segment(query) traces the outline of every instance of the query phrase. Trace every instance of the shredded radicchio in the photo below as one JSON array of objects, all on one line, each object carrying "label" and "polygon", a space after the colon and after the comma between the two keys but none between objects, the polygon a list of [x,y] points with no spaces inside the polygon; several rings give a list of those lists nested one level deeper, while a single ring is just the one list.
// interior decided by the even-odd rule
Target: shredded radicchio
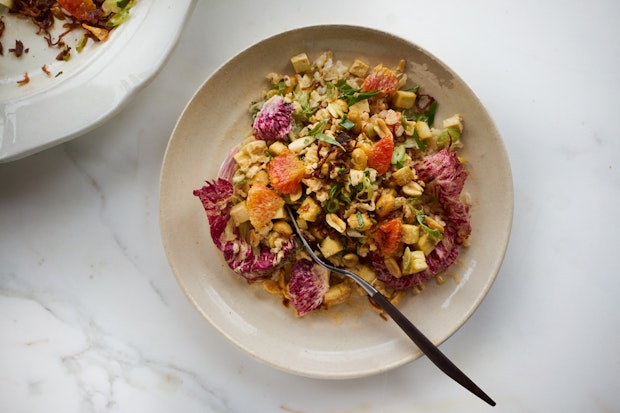
[{"label": "shredded radicchio", "polygon": [[384,259],[378,253],[370,253],[370,260],[379,280],[383,281],[388,287],[397,290],[407,289],[414,286],[421,285],[439,273],[445,270],[454,263],[459,253],[459,248],[455,241],[455,231],[452,227],[447,226],[444,232],[442,240],[426,258],[428,268],[420,272],[398,278],[393,276],[386,267]]},{"label": "shredded radicchio", "polygon": [[265,246],[260,247],[258,251],[252,248],[251,244],[241,237],[238,229],[234,227],[232,241],[226,233],[226,228],[230,219],[230,209],[232,205],[231,201],[233,193],[233,187],[231,182],[222,178],[208,183],[200,189],[196,190],[192,193],[200,199],[207,215],[209,223],[211,236],[217,248],[223,252],[224,258],[231,269],[245,278],[251,280],[256,280],[265,278],[278,266],[291,256],[291,252],[297,247],[295,239],[291,238],[283,244],[281,250],[275,253]]},{"label": "shredded radicchio", "polygon": [[448,225],[454,227],[456,231],[456,244],[461,244],[470,234],[472,229],[469,217],[469,207],[460,200],[460,195],[467,177],[467,173],[464,169],[462,164],[455,153],[446,148],[420,162],[415,167],[419,178],[426,182],[426,192],[435,196],[438,200],[444,210]]},{"label": "shredded radicchio", "polygon": [[291,277],[289,285],[289,293],[290,301],[299,316],[303,316],[321,305],[325,295],[329,288],[329,271],[322,267],[307,259],[301,259],[294,264],[291,271]]},{"label": "shredded radicchio", "polygon": [[390,288],[400,290],[423,284],[437,274],[445,270],[454,263],[459,253],[459,246],[470,234],[472,229],[469,217],[469,208],[460,199],[460,195],[467,177],[467,174],[455,153],[446,148],[422,161],[415,166],[418,177],[426,183],[426,192],[431,194],[437,198],[444,211],[446,224],[442,239],[434,249],[426,258],[428,268],[420,272],[398,278],[393,276],[386,267],[383,258],[378,254],[374,253],[370,255],[370,260],[379,280],[383,281]]},{"label": "shredded radicchio", "polygon": [[253,126],[254,135],[257,139],[264,140],[281,140],[285,138],[291,130],[294,122],[292,115],[294,109],[292,105],[288,103],[280,95],[274,95],[264,103],[262,108],[257,114]]}]

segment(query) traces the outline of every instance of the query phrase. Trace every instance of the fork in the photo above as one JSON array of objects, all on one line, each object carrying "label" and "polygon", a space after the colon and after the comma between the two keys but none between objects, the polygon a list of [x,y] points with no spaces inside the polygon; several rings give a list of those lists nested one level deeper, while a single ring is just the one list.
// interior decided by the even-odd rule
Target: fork
[{"label": "fork", "polygon": [[317,264],[333,272],[341,274],[350,278],[363,288],[372,300],[384,310],[421,350],[437,367],[454,380],[468,390],[490,405],[495,407],[496,403],[439,350],[413,323],[373,286],[358,275],[352,272],[332,265],[321,260],[315,253],[303,235],[300,229],[295,215],[290,206],[287,206],[287,210],[297,234],[304,246],[306,250]]}]

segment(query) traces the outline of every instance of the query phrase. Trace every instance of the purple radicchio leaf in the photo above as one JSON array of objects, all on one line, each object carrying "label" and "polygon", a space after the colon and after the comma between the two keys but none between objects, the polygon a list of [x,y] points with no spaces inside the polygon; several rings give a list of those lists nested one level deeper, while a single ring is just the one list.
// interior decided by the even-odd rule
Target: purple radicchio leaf
[{"label": "purple radicchio leaf", "polygon": [[253,132],[256,139],[265,140],[280,140],[285,139],[288,134],[291,130],[294,122],[292,115],[294,109],[292,105],[286,102],[282,96],[274,95],[264,103],[261,109],[257,114],[253,126]]},{"label": "purple radicchio leaf", "polygon": [[470,234],[472,229],[469,217],[469,207],[460,200],[460,195],[467,177],[467,173],[464,169],[462,164],[455,153],[446,148],[427,158],[415,166],[418,177],[426,183],[426,192],[434,195],[442,206],[444,210],[447,223],[456,229],[456,244],[460,245]]},{"label": "purple radicchio leaf", "polygon": [[459,246],[469,235],[472,229],[469,217],[469,209],[460,199],[460,194],[463,188],[467,174],[455,153],[446,148],[418,163],[415,167],[418,177],[426,183],[425,192],[432,194],[437,198],[444,211],[447,224],[441,241],[426,258],[428,268],[420,272],[398,278],[393,276],[386,267],[383,258],[379,255],[374,253],[370,255],[371,264],[379,280],[383,281],[389,288],[400,290],[423,284],[434,276],[450,267],[455,261],[459,253]]},{"label": "purple radicchio leaf", "polygon": [[240,145],[236,145],[227,155],[221,164],[218,173],[217,177],[228,181],[232,181],[235,172],[236,162],[233,156],[240,150]]},{"label": "purple radicchio leaf", "polygon": [[225,261],[232,270],[249,280],[256,280],[268,277],[271,272],[293,256],[293,251],[298,247],[294,237],[287,240],[277,252],[263,245],[257,250],[253,249],[250,243],[241,237],[238,228],[234,227],[232,231],[233,239],[226,232],[226,228],[230,219],[230,211],[232,204],[233,187],[231,182],[220,178],[194,191],[194,195],[200,199],[207,215],[210,228],[210,233],[215,245],[223,254]]},{"label": "purple radicchio leaf", "polygon": [[291,272],[291,278],[289,284],[289,295],[291,303],[299,316],[303,316],[317,308],[322,304],[325,294],[329,288],[329,271],[310,260],[306,259],[301,259],[293,265]]},{"label": "purple radicchio leaf", "polygon": [[450,267],[455,261],[459,253],[459,248],[456,244],[456,232],[453,227],[447,226],[445,230],[441,241],[435,248],[426,258],[428,268],[420,272],[398,278],[393,276],[386,266],[383,257],[376,253],[371,253],[369,257],[373,268],[379,280],[384,282],[390,288],[397,290],[402,290],[423,284],[434,276]]},{"label": "purple radicchio leaf", "polygon": [[224,237],[225,228],[230,218],[231,198],[233,194],[233,187],[231,182],[224,179],[218,179],[211,182],[206,182],[206,185],[199,189],[193,191],[193,194],[199,198],[205,210],[209,223],[211,236],[218,249],[223,250],[223,246],[225,242]]}]

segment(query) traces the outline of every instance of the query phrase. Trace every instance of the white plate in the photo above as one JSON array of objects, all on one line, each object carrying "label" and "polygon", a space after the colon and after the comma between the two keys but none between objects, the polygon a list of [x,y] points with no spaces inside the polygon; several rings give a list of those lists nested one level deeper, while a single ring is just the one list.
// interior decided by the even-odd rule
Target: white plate
[{"label": "white plate", "polygon": [[[141,0],[132,8],[130,18],[111,33],[107,41],[96,44],[90,41],[81,53],[76,53],[74,47],[69,62],[60,62],[55,59],[59,49],[50,49],[42,36],[36,35],[36,27],[32,24],[7,13],[6,8],[0,6],[0,14],[7,25],[1,40],[4,47],[4,56],[0,56],[0,162],[17,159],[76,137],[101,124],[112,116],[142,87],[157,73],[176,44],[187,17],[191,11],[195,0],[163,0],[153,1]],[[28,51],[19,59],[7,50],[15,46],[15,40],[21,40]],[[76,32],[65,38],[68,45],[75,46],[81,35]],[[26,71],[31,82],[19,87],[16,82],[24,78]],[[49,76],[41,69],[44,64],[49,72]]]},{"label": "white plate", "polygon": [[363,297],[353,305],[342,305],[297,318],[274,297],[257,285],[249,285],[229,269],[211,240],[204,210],[192,191],[217,176],[219,166],[226,153],[250,131],[249,102],[260,97],[263,89],[267,87],[266,74],[270,72],[291,72],[289,58],[304,51],[314,60],[323,50],[332,50],[336,58],[350,63],[358,56],[372,65],[382,63],[394,67],[402,57],[408,60],[408,76],[439,100],[438,120],[458,112],[462,114],[466,124],[464,156],[470,161],[470,175],[466,187],[473,195],[471,247],[463,249],[454,267],[448,271],[447,282],[440,286],[433,282],[418,296],[408,296],[398,307],[436,344],[443,342],[471,316],[489,290],[501,265],[510,233],[513,207],[512,179],[505,148],[491,119],[474,94],[457,75],[429,53],[407,41],[382,32],[352,26],[322,26],[297,29],[267,39],[247,49],[219,68],[198,90],[181,116],[169,142],[161,174],[160,199],[160,219],[163,241],[172,270],[186,295],[212,326],[237,346],[259,360],[289,372],[306,376],[326,378],[347,378],[364,376],[392,369],[418,358],[422,353],[391,320],[385,321],[369,308]]}]

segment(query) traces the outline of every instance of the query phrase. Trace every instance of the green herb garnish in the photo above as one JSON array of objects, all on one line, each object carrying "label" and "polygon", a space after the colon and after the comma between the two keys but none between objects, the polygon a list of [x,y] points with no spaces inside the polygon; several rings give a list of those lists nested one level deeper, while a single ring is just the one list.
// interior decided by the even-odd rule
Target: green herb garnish
[{"label": "green herb garnish", "polygon": [[426,215],[422,214],[420,214],[416,216],[417,221],[425,232],[434,237],[440,240],[443,238],[443,234],[439,231],[431,228],[426,225],[425,222]]},{"label": "green herb garnish", "polygon": [[427,112],[426,113],[427,119],[426,121],[429,126],[429,127],[433,125],[436,112],[438,106],[438,102],[434,101],[430,106]]},{"label": "green herb garnish", "polygon": [[338,125],[347,130],[350,130],[354,128],[355,127],[355,123],[354,123],[348,119],[348,118],[346,114],[342,117],[342,121]]},{"label": "green herb garnish", "polygon": [[323,133],[328,122],[327,119],[319,122],[309,131],[309,135],[314,137],[319,140],[339,147],[344,151],[345,149],[336,139],[330,136]]},{"label": "green herb garnish", "polygon": [[317,123],[309,132],[309,136],[314,136],[323,132],[328,122],[327,118]]},{"label": "green herb garnish", "polygon": [[362,214],[359,210],[358,212],[357,210],[356,215],[358,225],[357,228],[360,229],[364,227],[364,223]]},{"label": "green herb garnish", "polygon": [[403,112],[403,116],[408,120],[412,120],[417,122],[422,121],[426,122],[429,126],[429,127],[433,125],[435,116],[438,106],[438,101],[435,100],[428,108],[424,113],[419,113],[414,109],[409,109]]},{"label": "green herb garnish", "polygon": [[334,82],[327,82],[326,85],[326,93],[329,99],[334,99],[337,95],[337,87],[332,83]]},{"label": "green herb garnish", "polygon": [[283,95],[286,88],[287,87],[285,82],[283,81],[281,81],[279,82],[273,86],[273,89],[277,91],[276,93],[279,95]]},{"label": "green herb garnish", "polygon": [[345,152],[345,148],[334,138],[328,135],[321,133],[315,135],[316,139],[337,146],[343,150]]},{"label": "green herb garnish", "polygon": [[426,145],[419,137],[416,130],[414,130],[413,137],[419,149],[424,152],[425,150],[426,152]]},{"label": "green herb garnish", "polygon": [[361,92],[361,89],[356,89],[352,87],[347,83],[345,79],[340,79],[337,84],[338,89],[340,92],[340,98],[346,100],[348,105],[351,106],[356,103],[374,96],[380,93],[380,90],[376,90],[364,92]]},{"label": "green herb garnish", "polygon": [[339,184],[337,183],[335,183],[331,185],[329,197],[332,198],[336,198],[337,195],[339,190]]}]

